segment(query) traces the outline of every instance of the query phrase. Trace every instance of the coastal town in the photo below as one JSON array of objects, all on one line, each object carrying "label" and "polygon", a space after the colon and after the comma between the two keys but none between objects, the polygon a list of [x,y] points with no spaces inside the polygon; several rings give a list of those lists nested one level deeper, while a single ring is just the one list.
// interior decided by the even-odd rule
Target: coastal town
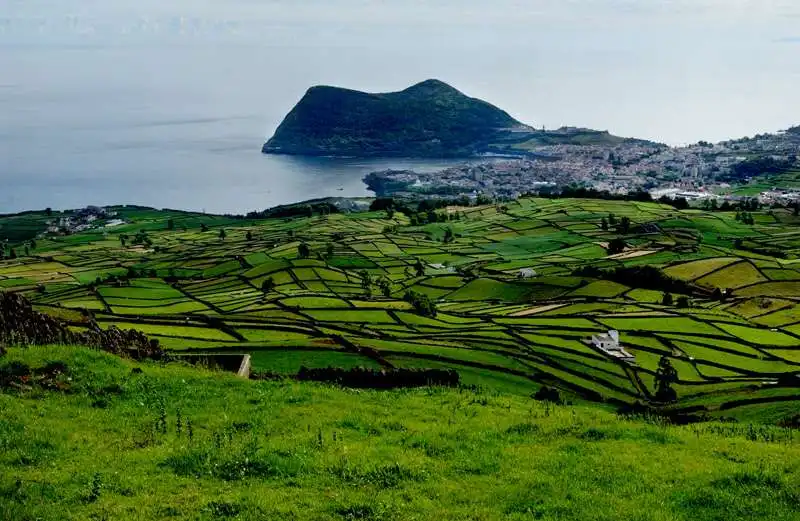
[{"label": "coastal town", "polygon": [[[506,149],[517,157],[485,157],[439,171],[422,173],[409,170],[387,170],[370,174],[364,179],[368,186],[380,196],[413,197],[423,195],[431,197],[486,196],[501,199],[514,199],[526,193],[548,194],[567,186],[578,186],[614,194],[623,194],[646,191],[654,197],[684,198],[690,201],[736,198],[734,187],[742,187],[761,175],[779,173],[797,166],[800,153],[800,126],[785,131],[713,144],[704,141],[683,147],[672,147],[640,140],[625,140],[615,143],[541,145],[521,152]],[[755,192],[764,203],[795,203],[800,200],[800,183],[797,189],[784,184]]]}]

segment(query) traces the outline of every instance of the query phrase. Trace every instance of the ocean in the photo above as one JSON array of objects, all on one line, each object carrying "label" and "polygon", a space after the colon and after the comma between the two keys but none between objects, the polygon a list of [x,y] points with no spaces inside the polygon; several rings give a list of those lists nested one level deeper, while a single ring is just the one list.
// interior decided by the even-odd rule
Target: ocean
[{"label": "ocean", "polygon": [[238,213],[316,197],[368,195],[361,178],[370,171],[391,168],[439,169],[453,162],[397,160],[374,161],[264,156],[259,148],[310,85],[329,84],[369,91],[396,91],[428,78],[439,78],[470,95],[491,101],[525,123],[553,128],[563,125],[584,126],[673,144],[723,139],[782,129],[800,122],[795,89],[800,83],[800,5],[793,1],[641,0],[495,0],[385,1],[349,0],[157,0],[4,0],[0,15],[0,213],[48,207],[63,209],[95,204],[126,204]]}]

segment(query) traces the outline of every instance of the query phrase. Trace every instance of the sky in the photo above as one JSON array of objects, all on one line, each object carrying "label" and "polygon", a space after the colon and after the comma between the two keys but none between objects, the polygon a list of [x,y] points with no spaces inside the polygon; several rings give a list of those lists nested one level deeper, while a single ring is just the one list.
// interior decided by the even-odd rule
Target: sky
[{"label": "sky", "polygon": [[[471,95],[491,101],[523,121],[539,126],[578,125],[676,144],[705,140],[719,140],[789,127],[800,120],[794,97],[800,78],[800,2],[767,0],[634,0],[482,1],[252,0],[99,1],[95,0],[7,0],[0,16],[0,46],[7,48],[0,63],[10,74],[0,81],[0,88],[23,87],[35,93],[43,81],[64,89],[90,89],[80,81],[107,81],[111,95],[128,85],[145,89],[169,102],[181,91],[233,108],[239,117],[263,117],[263,134],[267,134],[311,84],[332,84],[370,91],[397,90],[432,76],[444,80]],[[109,51],[124,63],[108,63]],[[231,96],[249,104],[245,107],[224,98]]]}]

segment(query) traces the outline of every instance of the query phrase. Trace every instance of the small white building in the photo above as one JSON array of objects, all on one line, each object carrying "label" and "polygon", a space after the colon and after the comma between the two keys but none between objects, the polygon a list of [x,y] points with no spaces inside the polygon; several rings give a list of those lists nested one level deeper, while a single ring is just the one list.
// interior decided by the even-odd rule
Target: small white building
[{"label": "small white building", "polygon": [[530,268],[524,268],[519,270],[517,276],[522,279],[529,279],[533,278],[537,276],[537,272],[534,269]]},{"label": "small white building", "polygon": [[636,358],[624,349],[620,344],[619,339],[619,332],[615,330],[611,330],[606,333],[597,334],[592,336],[591,342],[594,347],[615,358],[628,362],[633,362]]}]

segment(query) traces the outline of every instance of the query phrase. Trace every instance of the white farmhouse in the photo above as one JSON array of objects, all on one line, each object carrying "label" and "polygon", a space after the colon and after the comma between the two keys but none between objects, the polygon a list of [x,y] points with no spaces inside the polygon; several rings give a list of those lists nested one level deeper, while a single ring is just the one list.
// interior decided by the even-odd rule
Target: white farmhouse
[{"label": "white farmhouse", "polygon": [[591,342],[594,347],[615,358],[628,362],[633,362],[636,358],[624,349],[619,342],[619,332],[615,330],[611,330],[606,333],[597,334],[592,336]]},{"label": "white farmhouse", "polygon": [[534,269],[530,268],[524,268],[519,270],[517,276],[522,279],[528,279],[533,278],[537,276],[537,272]]}]

